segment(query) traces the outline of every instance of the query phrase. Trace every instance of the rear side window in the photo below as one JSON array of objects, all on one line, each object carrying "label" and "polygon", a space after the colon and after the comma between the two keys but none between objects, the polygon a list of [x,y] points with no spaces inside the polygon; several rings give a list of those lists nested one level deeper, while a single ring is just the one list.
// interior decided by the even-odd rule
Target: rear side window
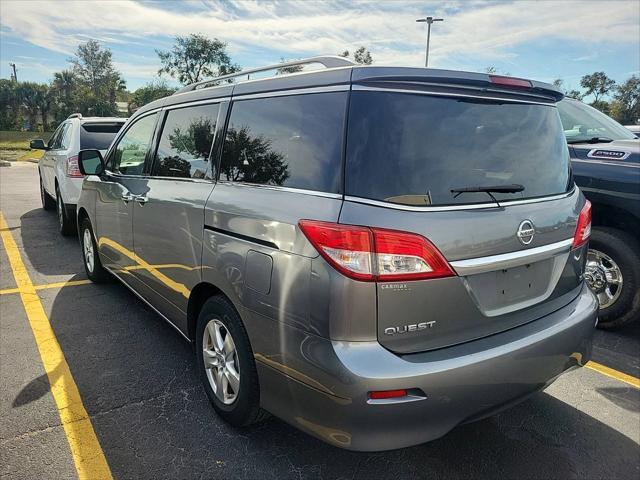
[{"label": "rear side window", "polygon": [[185,178],[204,178],[208,168],[211,149],[214,138],[219,107],[218,105],[204,105],[170,110],[167,115],[156,155],[153,174],[157,176]]},{"label": "rear side window", "polygon": [[517,193],[492,193],[500,201],[544,196],[566,192],[570,186],[570,175],[568,150],[557,110],[552,106],[481,100],[470,98],[450,98],[390,92],[367,92],[357,91],[352,93],[349,117],[346,172],[346,194],[355,196],[415,206],[483,203],[492,201],[485,192],[464,193],[456,197],[450,190],[468,187],[520,184],[525,190]]},{"label": "rear side window", "polygon": [[122,127],[124,123],[83,123],[80,128],[80,150],[88,149],[107,150],[118,132]]},{"label": "rear side window", "polygon": [[334,193],[341,192],[341,154],[347,96],[345,92],[324,93],[234,101],[225,139],[220,171],[220,180],[297,188]]}]

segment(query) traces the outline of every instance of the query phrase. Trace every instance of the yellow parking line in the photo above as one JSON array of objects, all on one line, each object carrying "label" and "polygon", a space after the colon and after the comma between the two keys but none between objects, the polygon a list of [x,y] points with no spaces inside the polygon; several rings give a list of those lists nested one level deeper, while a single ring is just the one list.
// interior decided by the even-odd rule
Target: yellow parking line
[{"label": "yellow parking line", "polygon": [[112,480],[112,475],[86,410],[63,353],[32,282],[14,239],[1,212],[0,213],[0,235],[5,248],[16,284],[42,359],[43,365],[48,377],[52,393],[70,448],[78,475],[81,480]]},{"label": "yellow parking line", "polygon": [[[59,288],[91,284],[92,282],[89,280],[74,280],[70,281],[56,282],[46,284],[34,285],[35,290],[39,290]],[[20,293],[21,289],[19,288],[9,288],[7,289],[0,290],[0,295],[9,294]]]},{"label": "yellow parking line", "polygon": [[610,377],[628,384],[636,388],[640,388],[640,379],[616,370],[610,368],[593,361],[589,361],[585,366],[606,376]]}]

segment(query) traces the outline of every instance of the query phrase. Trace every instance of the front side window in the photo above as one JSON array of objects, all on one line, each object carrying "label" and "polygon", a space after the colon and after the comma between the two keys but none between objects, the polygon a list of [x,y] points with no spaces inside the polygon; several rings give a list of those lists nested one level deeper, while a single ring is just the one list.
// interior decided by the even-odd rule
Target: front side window
[{"label": "front side window", "polygon": [[54,149],[54,145],[57,143],[59,138],[61,137],[64,127],[65,124],[61,124],[55,131],[49,140],[48,144],[47,145],[49,149]]},{"label": "front side window", "polygon": [[65,138],[68,140],[70,129],[70,123],[63,123],[56,131],[52,137],[49,143],[49,148],[53,150],[58,150],[66,148],[63,144]]},{"label": "front side window", "polygon": [[72,132],[72,124],[69,123],[65,125],[65,126],[61,136],[60,147],[58,148],[65,150],[69,148],[70,148]]},{"label": "front side window", "polygon": [[143,172],[146,155],[150,145],[158,114],[156,113],[144,117],[136,121],[126,132],[119,141],[112,154],[109,163],[109,169],[115,173],[126,175],[141,175]]},{"label": "front side window", "polygon": [[220,180],[239,182],[297,188],[334,193],[341,191],[341,154],[347,96],[345,92],[324,93],[234,101],[225,139],[220,170]]},{"label": "front side window", "polygon": [[170,110],[167,115],[156,154],[153,175],[167,177],[190,178],[204,178],[208,170],[210,153],[214,138],[219,107],[218,105],[200,105],[202,106],[189,107]]},{"label": "front side window", "polygon": [[517,200],[565,193],[571,186],[568,149],[557,110],[554,106],[470,98],[450,98],[391,92],[370,92],[354,91],[351,96],[348,131],[346,168],[346,194],[371,199],[416,206],[484,203],[492,201],[485,192],[458,192],[462,189],[499,186],[518,186],[520,191],[509,193],[492,193],[500,201]]}]

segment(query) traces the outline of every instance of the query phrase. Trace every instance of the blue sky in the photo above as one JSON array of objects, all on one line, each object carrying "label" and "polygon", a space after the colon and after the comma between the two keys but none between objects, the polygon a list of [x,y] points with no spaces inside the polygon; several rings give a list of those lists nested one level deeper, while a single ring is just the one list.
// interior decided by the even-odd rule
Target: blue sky
[{"label": "blue sky", "polygon": [[432,31],[430,67],[478,71],[494,65],[501,73],[547,81],[562,77],[568,87],[578,87],[582,75],[602,70],[619,82],[640,71],[640,1],[552,1],[488,1],[484,0],[454,1],[286,1],[268,2],[199,0],[186,2],[116,1],[33,1],[3,0],[0,4],[0,77],[9,78],[9,62],[16,62],[19,80],[49,81],[54,72],[68,67],[68,60],[79,43],[93,37],[112,50],[115,63],[132,90],[156,78],[159,64],[155,49],[169,49],[174,36],[201,33],[226,41],[233,60],[246,68],[277,62],[282,57],[291,59],[320,54],[334,54],[363,45],[371,51],[375,64],[419,66],[423,64],[426,32],[424,24],[415,23],[416,18],[428,15],[442,16],[446,21],[435,24]]}]

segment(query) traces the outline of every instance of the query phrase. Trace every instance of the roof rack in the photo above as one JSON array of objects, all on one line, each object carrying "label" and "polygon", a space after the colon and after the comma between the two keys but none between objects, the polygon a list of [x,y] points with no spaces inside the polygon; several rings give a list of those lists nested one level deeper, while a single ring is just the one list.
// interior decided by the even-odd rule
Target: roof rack
[{"label": "roof rack", "polygon": [[78,118],[83,118],[81,113],[73,113],[67,117],[67,119]]},{"label": "roof rack", "polygon": [[291,61],[245,70],[208,79],[190,84],[175,92],[173,95],[195,90],[208,84],[246,75],[248,79],[251,74],[261,72],[280,69],[280,68],[317,63],[321,64],[326,68],[333,68],[351,66],[356,64],[347,58],[336,56],[316,56],[303,59]]}]

